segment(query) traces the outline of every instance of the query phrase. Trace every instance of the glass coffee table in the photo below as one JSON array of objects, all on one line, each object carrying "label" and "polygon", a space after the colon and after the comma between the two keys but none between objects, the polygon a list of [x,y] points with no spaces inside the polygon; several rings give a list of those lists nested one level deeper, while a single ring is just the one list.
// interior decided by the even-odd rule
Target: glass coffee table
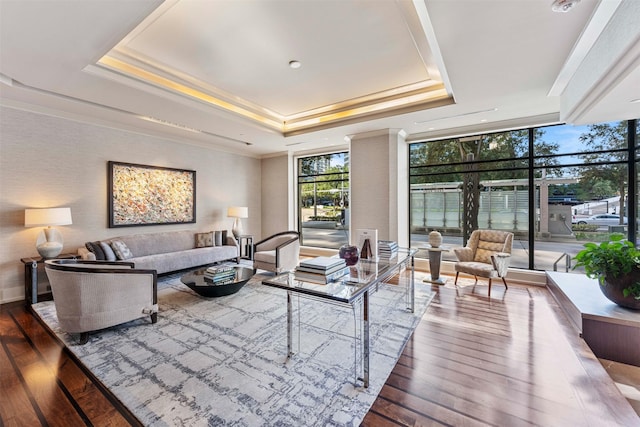
[{"label": "glass coffee table", "polygon": [[205,278],[205,274],[207,267],[190,272],[181,277],[181,282],[200,295],[206,297],[219,297],[233,294],[239,291],[251,278],[254,274],[253,269],[239,266],[234,266],[235,274],[229,281],[223,284],[215,284],[211,281]]},{"label": "glass coffee table", "polygon": [[396,275],[407,275],[403,281],[406,285],[405,302],[407,311],[414,312],[415,306],[414,271],[414,255],[418,253],[416,249],[404,249],[400,248],[397,256],[389,260],[382,260],[375,262],[360,260],[357,265],[349,268],[349,273],[334,282],[325,285],[321,285],[296,279],[294,273],[285,273],[262,281],[262,285],[287,290],[287,358],[292,356],[293,317],[292,296],[306,297],[316,301],[349,306],[356,312],[356,307],[360,307],[361,317],[361,341],[356,335],[355,340],[361,343],[360,349],[362,356],[362,370],[358,373],[358,357],[354,362],[356,374],[356,380],[361,380],[365,388],[369,386],[369,358],[370,348],[369,325],[369,297],[377,291],[378,287]]}]

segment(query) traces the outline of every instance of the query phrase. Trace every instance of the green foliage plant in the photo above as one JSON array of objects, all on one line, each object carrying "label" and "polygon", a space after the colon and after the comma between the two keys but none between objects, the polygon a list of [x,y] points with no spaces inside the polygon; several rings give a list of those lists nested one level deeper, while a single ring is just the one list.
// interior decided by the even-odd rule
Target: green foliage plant
[{"label": "green foliage plant", "polygon": [[[640,268],[640,252],[631,241],[625,239],[624,235],[619,233],[615,233],[610,236],[608,240],[598,244],[591,242],[584,244],[585,249],[581,250],[574,258],[577,262],[574,268],[583,267],[588,278],[598,279],[601,286],[605,286],[605,278],[608,276],[616,278],[622,276]],[[623,290],[623,294],[626,298],[631,295],[636,299],[640,300],[640,281],[635,282]]]}]

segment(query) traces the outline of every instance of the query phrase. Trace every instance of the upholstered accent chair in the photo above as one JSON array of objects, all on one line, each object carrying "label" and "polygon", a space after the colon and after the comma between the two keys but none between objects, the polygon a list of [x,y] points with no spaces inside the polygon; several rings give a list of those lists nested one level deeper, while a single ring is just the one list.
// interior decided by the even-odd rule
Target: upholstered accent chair
[{"label": "upholstered accent chair", "polygon": [[92,261],[64,259],[45,260],[45,270],[50,283],[60,327],[69,333],[80,333],[80,344],[87,343],[90,331],[95,331],[145,317],[150,316],[151,323],[157,323],[157,270],[134,269],[134,263],[126,262]]},{"label": "upholstered accent chair", "polygon": [[300,249],[300,240],[298,231],[286,231],[275,234],[260,241],[254,244],[254,255],[253,266],[254,270],[261,269],[273,272],[277,274],[284,272],[293,270],[298,264]]},{"label": "upholstered accent chair", "polygon": [[506,288],[508,288],[505,278],[509,265],[511,254],[514,234],[510,232],[495,230],[475,230],[472,233],[466,247],[462,248],[454,249],[455,254],[458,260],[455,265],[456,276],[454,284],[456,287],[459,274],[461,272],[474,275],[476,285],[479,277],[488,278],[488,297],[491,293],[492,279],[497,277],[501,278]]}]

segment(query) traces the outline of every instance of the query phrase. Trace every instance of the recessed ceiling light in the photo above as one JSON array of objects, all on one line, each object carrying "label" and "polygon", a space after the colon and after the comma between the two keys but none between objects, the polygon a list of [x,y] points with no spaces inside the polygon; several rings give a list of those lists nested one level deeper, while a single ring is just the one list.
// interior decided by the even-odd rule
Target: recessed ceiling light
[{"label": "recessed ceiling light", "polygon": [[295,60],[291,60],[289,63],[290,68],[295,69],[297,69],[301,67],[301,63],[299,61]]},{"label": "recessed ceiling light", "polygon": [[552,11],[556,12],[565,13],[572,9],[575,6],[581,1],[579,0],[554,0],[551,6],[552,7]]}]

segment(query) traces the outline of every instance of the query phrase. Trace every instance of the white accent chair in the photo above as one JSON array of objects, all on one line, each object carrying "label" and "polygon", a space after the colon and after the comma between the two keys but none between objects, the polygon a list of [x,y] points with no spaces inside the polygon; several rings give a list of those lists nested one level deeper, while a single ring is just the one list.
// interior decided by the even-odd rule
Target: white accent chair
[{"label": "white accent chair", "polygon": [[508,290],[507,283],[505,279],[509,265],[511,254],[514,234],[510,232],[495,230],[475,230],[472,233],[466,247],[453,250],[458,260],[455,265],[456,276],[454,284],[457,288],[458,277],[460,272],[470,274],[475,277],[475,285],[480,277],[488,278],[488,297],[491,293],[492,278],[500,277]]},{"label": "white accent chair", "polygon": [[296,231],[285,231],[273,235],[254,244],[253,265],[254,270],[260,269],[270,271],[278,274],[293,270],[298,264],[300,249],[300,244],[299,233]]},{"label": "white accent chair", "polygon": [[135,269],[134,263],[126,262],[92,261],[64,259],[45,260],[45,270],[50,283],[57,315],[60,327],[69,333],[80,333],[80,344],[88,342],[89,331],[95,331],[145,317],[150,316],[151,323],[157,323],[157,275],[156,270]]}]

